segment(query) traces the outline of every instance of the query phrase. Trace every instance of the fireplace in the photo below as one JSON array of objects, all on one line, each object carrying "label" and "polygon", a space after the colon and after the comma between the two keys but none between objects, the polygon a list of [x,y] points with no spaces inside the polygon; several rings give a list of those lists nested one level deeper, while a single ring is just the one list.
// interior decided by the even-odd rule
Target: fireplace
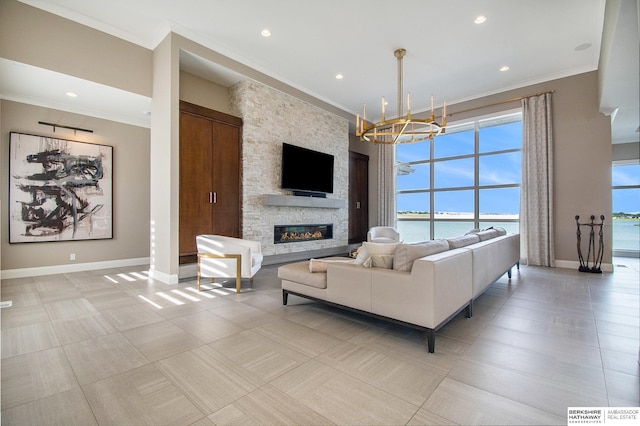
[{"label": "fireplace", "polygon": [[333,238],[333,224],[313,224],[311,225],[276,225],[274,228],[274,243],[276,244],[318,240],[331,239]]}]

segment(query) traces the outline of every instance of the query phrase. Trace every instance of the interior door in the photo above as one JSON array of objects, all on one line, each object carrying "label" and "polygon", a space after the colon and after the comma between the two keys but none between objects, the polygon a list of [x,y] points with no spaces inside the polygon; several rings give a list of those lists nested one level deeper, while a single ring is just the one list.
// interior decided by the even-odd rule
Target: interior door
[{"label": "interior door", "polygon": [[368,167],[369,157],[363,154],[350,151],[349,154],[349,209],[348,244],[359,243],[366,240],[366,236],[369,228],[368,223],[368,218],[369,214],[368,209]]},{"label": "interior door", "polygon": [[241,234],[240,224],[241,206],[241,185],[240,164],[241,160],[240,129],[236,126],[226,125],[215,121],[213,125],[213,154],[212,158],[213,168],[212,172],[213,178],[213,229],[215,234],[240,238]]},{"label": "interior door", "polygon": [[179,201],[180,205],[179,220],[179,248],[180,256],[197,254],[195,239],[197,235],[210,233],[213,225],[212,206],[210,202],[213,190],[213,177],[211,171],[212,145],[213,130],[211,121],[188,113],[180,113],[180,188]]}]

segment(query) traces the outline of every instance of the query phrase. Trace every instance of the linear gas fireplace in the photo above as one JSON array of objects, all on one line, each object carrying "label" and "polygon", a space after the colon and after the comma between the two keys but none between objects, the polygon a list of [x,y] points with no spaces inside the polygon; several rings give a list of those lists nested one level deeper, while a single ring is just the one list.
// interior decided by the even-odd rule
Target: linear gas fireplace
[{"label": "linear gas fireplace", "polygon": [[321,240],[333,238],[333,224],[314,224],[312,225],[276,225],[274,228],[274,244]]}]

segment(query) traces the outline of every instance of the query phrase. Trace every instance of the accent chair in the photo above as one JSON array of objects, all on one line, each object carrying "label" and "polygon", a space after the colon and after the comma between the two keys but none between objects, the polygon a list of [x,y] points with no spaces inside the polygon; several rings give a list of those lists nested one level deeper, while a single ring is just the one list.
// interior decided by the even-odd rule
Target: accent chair
[{"label": "accent chair", "polygon": [[386,243],[393,243],[400,242],[400,237],[399,233],[396,229],[392,227],[382,226],[371,227],[367,234],[367,242]]},{"label": "accent chair", "polygon": [[236,278],[236,292],[240,293],[242,278],[253,280],[254,276],[261,267],[263,259],[260,242],[218,235],[198,235],[196,239],[197,249],[197,287],[199,292],[201,277],[209,278],[213,283],[215,278]]}]

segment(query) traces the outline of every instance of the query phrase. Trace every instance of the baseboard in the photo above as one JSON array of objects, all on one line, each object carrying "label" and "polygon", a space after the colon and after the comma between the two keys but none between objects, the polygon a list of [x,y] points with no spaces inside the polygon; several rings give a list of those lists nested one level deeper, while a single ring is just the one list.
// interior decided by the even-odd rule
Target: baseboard
[{"label": "baseboard", "polygon": [[144,258],[137,258],[95,262],[67,264],[63,265],[56,265],[40,267],[13,269],[0,271],[0,277],[3,279],[11,279],[49,275],[56,274],[78,272],[103,269],[145,265],[149,265],[150,258],[146,257]]},{"label": "baseboard", "polygon": [[613,257],[623,257],[636,258],[640,258],[640,251],[634,250],[613,250]]},{"label": "baseboard", "polygon": [[170,285],[175,285],[179,283],[179,278],[177,274],[167,274],[153,269],[149,269],[149,277],[153,279],[164,283]]},{"label": "baseboard", "polygon": [[197,276],[197,263],[191,263],[189,264],[183,264],[179,266],[179,272],[178,276],[181,280],[185,279],[189,279],[193,278]]},{"label": "baseboard", "polygon": [[[577,261],[555,260],[555,266],[559,268],[573,269],[578,270],[581,264]],[[604,272],[613,272],[613,265],[609,263],[601,263],[601,270]]]}]

